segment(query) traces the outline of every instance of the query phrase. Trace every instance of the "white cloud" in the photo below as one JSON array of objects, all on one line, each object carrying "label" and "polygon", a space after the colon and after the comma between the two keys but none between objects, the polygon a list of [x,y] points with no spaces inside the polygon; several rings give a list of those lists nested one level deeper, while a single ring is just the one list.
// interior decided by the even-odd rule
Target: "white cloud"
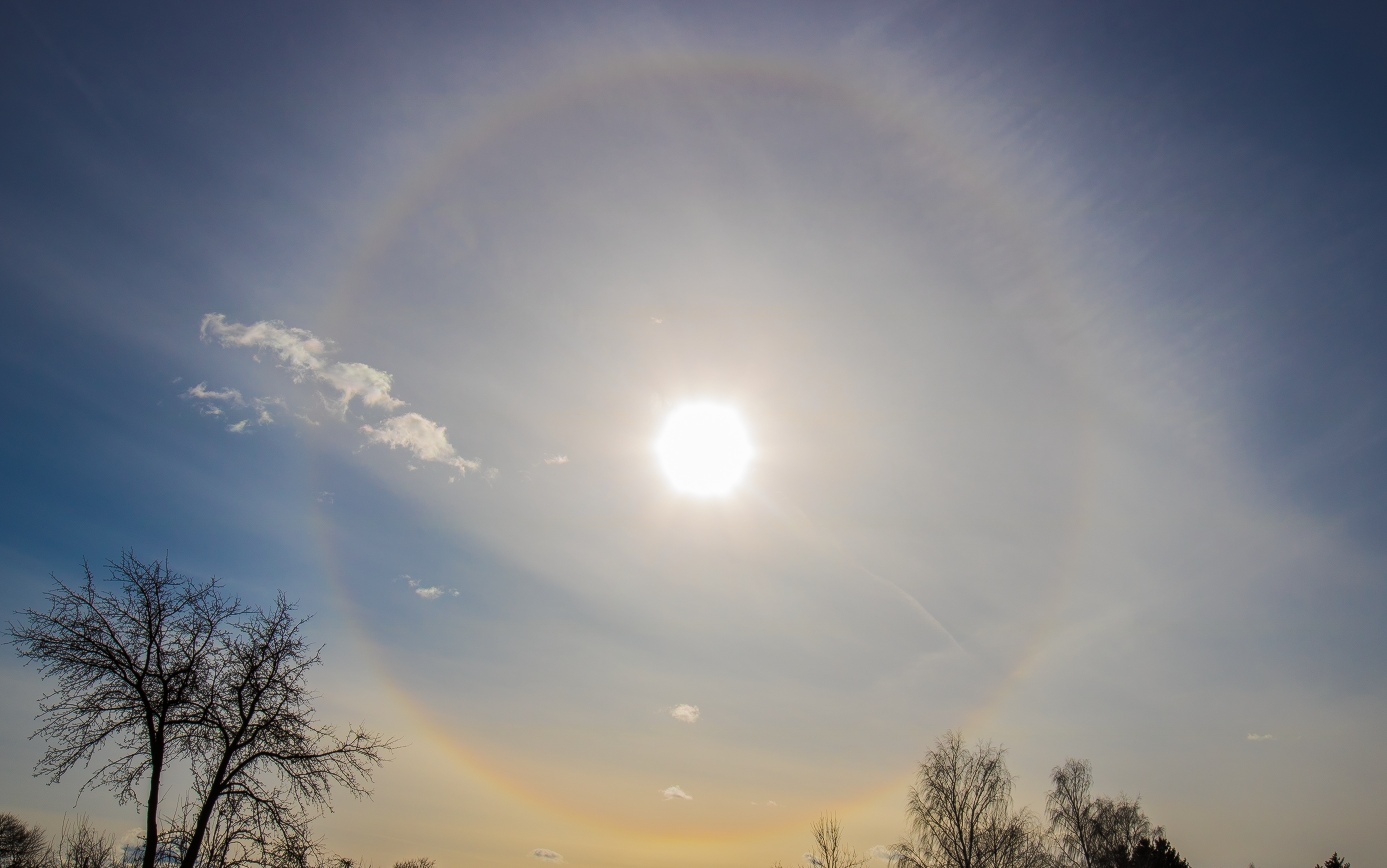
[{"label": "white cloud", "polygon": [[441,463],[454,467],[461,473],[480,468],[477,462],[461,458],[447,440],[445,428],[417,413],[412,412],[386,419],[377,427],[363,425],[360,429],[370,443],[383,443],[393,449],[398,447],[408,449],[419,459]]},{"label": "white cloud", "polygon": [[535,858],[545,861],[558,863],[564,861],[563,856],[555,851],[544,848],[537,848],[532,851],[531,855]]},{"label": "white cloud", "polygon": [[674,707],[670,710],[670,716],[680,721],[691,724],[697,722],[700,717],[700,710],[697,705],[685,704],[681,704]]},{"label": "white cloud", "polygon": [[261,321],[250,325],[228,322],[223,314],[210,313],[204,316],[200,329],[204,340],[214,340],[224,347],[239,347],[268,350],[275,353],[296,382],[313,381],[331,388],[338,392],[334,409],[343,416],[352,399],[359,398],[364,405],[390,410],[403,406],[404,402],[391,396],[392,378],[388,373],[359,362],[329,362],[327,357],[331,351],[330,345],[307,330],[285,326],[281,321]]},{"label": "white cloud", "polygon": [[544,464],[549,465],[561,465],[569,463],[569,459],[567,455],[551,455],[544,458]]},{"label": "white cloud", "polygon": [[692,797],[684,791],[678,785],[669,787],[662,791],[665,800],[672,800],[676,799],[683,800],[692,800]]},{"label": "white cloud", "polygon": [[[334,415],[344,420],[351,404],[357,400],[362,407],[392,412],[406,403],[392,395],[393,379],[389,373],[360,362],[331,362],[332,344],[307,330],[288,326],[280,321],[261,321],[250,324],[230,322],[223,313],[209,313],[204,316],[199,330],[204,340],[224,346],[272,352],[294,381],[322,387],[317,395]],[[460,457],[447,439],[446,428],[420,414],[413,412],[392,416],[379,423],[362,425],[359,429],[368,442],[407,449],[416,459],[444,464],[458,471],[451,481],[467,472],[482,469],[478,462]],[[204,381],[185,392],[184,397],[203,402],[200,411],[209,415],[224,415],[219,403],[252,409],[254,417],[227,425],[233,433],[245,433],[250,425],[268,425],[276,421],[268,407],[277,406],[308,424],[318,425],[316,420],[290,409],[282,399],[258,398],[248,400],[236,389],[210,389]],[[545,463],[565,463],[567,456],[550,456]],[[493,480],[497,472],[492,468],[483,473],[484,479]],[[260,362],[258,351],[252,358]]]},{"label": "white cloud", "polygon": [[233,388],[227,388],[218,390],[208,389],[205,381],[192,387],[184,392],[184,396],[191,399],[218,402],[226,402],[238,405],[244,404],[244,400],[240,391]]},{"label": "white cloud", "polygon": [[900,852],[896,847],[892,846],[878,844],[870,848],[867,855],[871,858],[878,859],[888,862],[892,862],[900,856]]},{"label": "white cloud", "polygon": [[1246,736],[1248,741],[1267,741],[1274,740],[1274,735],[1269,733],[1264,734],[1250,733]]},{"label": "white cloud", "polygon": [[815,868],[825,868],[824,863],[814,855],[806,852],[802,857],[804,863]]},{"label": "white cloud", "polygon": [[456,589],[446,589],[436,586],[427,586],[405,574],[404,578],[409,588],[419,597],[426,600],[435,600],[447,595],[457,597],[461,593]]}]

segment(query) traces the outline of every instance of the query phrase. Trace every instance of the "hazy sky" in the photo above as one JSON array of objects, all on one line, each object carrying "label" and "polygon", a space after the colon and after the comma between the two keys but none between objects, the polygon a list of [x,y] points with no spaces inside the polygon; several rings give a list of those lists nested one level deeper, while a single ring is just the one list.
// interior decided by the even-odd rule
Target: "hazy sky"
[{"label": "hazy sky", "polygon": [[[1356,863],[1380,858],[1387,801],[1387,143],[1387,20],[1367,3],[1323,13],[1272,4],[922,3],[65,4],[12,1],[0,7],[0,450],[0,609],[40,606],[46,583],[130,549],[263,602],[281,587],[312,613],[324,717],[392,733],[408,744],[379,775],[373,802],[342,801],[321,826],[331,848],[381,866],[422,854],[450,866],[726,866],[797,862],[818,813],[834,810],[861,851],[899,837],[912,767],[947,728],[1006,744],[1020,801],[1041,809],[1048,770],[1071,756],[1092,759],[1099,791],[1135,795],[1193,864],[1306,868],[1336,849]],[[652,448],[667,413],[692,400],[735,407],[755,449],[745,480],[726,497],[690,497],[671,488]],[[43,746],[26,740],[43,683],[9,653],[0,658],[0,808],[55,827],[81,780],[46,787],[28,775]],[[95,792],[77,806],[113,831],[138,825],[135,811]]]}]

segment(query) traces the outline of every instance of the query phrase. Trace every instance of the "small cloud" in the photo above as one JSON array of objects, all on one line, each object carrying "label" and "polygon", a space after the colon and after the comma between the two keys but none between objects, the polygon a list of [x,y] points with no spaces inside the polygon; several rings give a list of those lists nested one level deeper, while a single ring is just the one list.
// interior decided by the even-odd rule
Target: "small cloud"
[{"label": "small cloud", "polygon": [[457,597],[461,593],[456,589],[446,589],[436,586],[425,586],[419,581],[407,575],[402,576],[410,589],[419,597],[426,600],[435,600],[447,595]]},{"label": "small cloud", "polygon": [[804,863],[815,868],[826,868],[825,863],[813,854],[805,852],[802,857]]},{"label": "small cloud", "polygon": [[870,848],[867,855],[871,858],[878,859],[890,863],[900,859],[901,853],[896,847],[878,844]]},{"label": "small cloud", "polygon": [[684,791],[678,785],[669,787],[661,792],[665,800],[692,800],[692,797]]},{"label": "small cloud", "polygon": [[1248,741],[1267,741],[1274,740],[1274,735],[1269,733],[1264,734],[1250,733],[1246,737]]},{"label": "small cloud", "polygon": [[544,457],[544,464],[549,465],[563,465],[569,463],[569,457],[565,455],[559,455],[552,455]]},{"label": "small cloud", "polygon": [[535,858],[544,861],[556,863],[563,862],[563,856],[555,851],[544,848],[537,848],[532,851],[531,855]]},{"label": "small cloud", "polygon": [[317,497],[317,502],[329,505],[333,504],[335,501],[335,494],[330,491],[321,491]]},{"label": "small cloud", "polygon": [[459,457],[446,436],[446,428],[415,412],[389,418],[376,427],[364,424],[360,429],[370,443],[382,443],[393,449],[398,447],[408,449],[418,459],[446,464],[457,469],[460,475],[480,467],[477,462]]},{"label": "small cloud", "polygon": [[207,388],[207,383],[204,381],[185,391],[182,396],[191,399],[218,402],[224,402],[239,405],[244,404],[244,399],[240,391],[233,388],[229,388],[217,390]]},{"label": "small cloud", "polygon": [[249,424],[249,420],[241,420],[241,421],[228,425],[227,430],[232,433],[243,433],[246,431]]},{"label": "small cloud", "polygon": [[758,802],[754,801],[750,803],[752,806],[763,807],[769,807],[771,808],[778,807],[778,803],[773,800],[768,800],[764,802]]},{"label": "small cloud", "polygon": [[665,320],[662,318],[652,316],[650,318],[652,323],[656,325],[663,324]]},{"label": "small cloud", "polygon": [[698,721],[701,713],[698,706],[689,704],[681,704],[670,709],[670,716],[680,721],[687,723],[692,724]]}]

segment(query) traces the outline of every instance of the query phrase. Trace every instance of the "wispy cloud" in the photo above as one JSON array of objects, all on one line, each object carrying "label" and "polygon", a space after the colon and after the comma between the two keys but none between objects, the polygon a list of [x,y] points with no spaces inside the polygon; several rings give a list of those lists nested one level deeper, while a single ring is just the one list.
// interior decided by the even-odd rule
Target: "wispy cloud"
[{"label": "wispy cloud", "polygon": [[204,340],[215,341],[225,347],[239,347],[272,352],[297,383],[311,381],[336,391],[338,395],[332,401],[339,415],[344,415],[351,401],[359,398],[364,405],[389,410],[403,406],[404,402],[391,395],[392,377],[386,372],[358,362],[335,362],[328,359],[332,349],[330,344],[304,329],[289,327],[280,321],[260,321],[249,325],[227,321],[223,314],[209,313],[203,317],[200,330]]},{"label": "wispy cloud", "polygon": [[534,858],[549,862],[559,863],[564,861],[563,856],[555,851],[544,848],[535,848],[531,854]]},{"label": "wispy cloud", "polygon": [[887,845],[877,844],[869,849],[867,855],[871,858],[878,859],[889,863],[898,860],[902,854],[896,847]]},{"label": "wispy cloud", "polygon": [[570,458],[566,455],[559,455],[552,455],[544,457],[544,464],[549,465],[561,465],[569,463]]},{"label": "wispy cloud", "polygon": [[405,448],[421,460],[441,463],[453,467],[461,473],[480,468],[478,462],[460,457],[446,437],[446,428],[417,413],[411,412],[398,416],[388,418],[378,426],[364,425],[359,429],[367,438],[368,443],[379,443],[387,445],[391,448]]},{"label": "wispy cloud", "polygon": [[665,800],[692,800],[692,796],[688,794],[679,786],[675,785],[669,787],[662,791],[663,796]]},{"label": "wispy cloud", "polygon": [[1274,740],[1274,735],[1269,733],[1262,734],[1250,733],[1246,737],[1248,741],[1267,741]]},{"label": "wispy cloud", "polygon": [[[318,395],[338,419],[345,420],[348,409],[357,401],[361,407],[391,412],[406,404],[392,394],[393,378],[389,373],[360,362],[333,361],[330,357],[334,350],[330,342],[305,329],[288,326],[279,320],[264,320],[249,324],[228,321],[223,313],[207,313],[201,321],[200,332],[204,340],[230,348],[243,348],[271,353],[296,383],[308,383],[319,389]],[[368,444],[380,444],[409,451],[416,459],[450,466],[460,475],[480,469],[479,462],[461,457],[447,438],[445,427],[416,412],[408,412],[359,426]],[[245,433],[251,425],[265,425],[274,422],[270,406],[287,407],[282,399],[259,398],[247,400],[237,388],[211,389],[205,381],[184,392],[184,397],[201,402],[200,411],[209,415],[225,415],[224,406],[249,407],[255,415],[227,425],[232,433]],[[292,415],[309,424],[319,424],[306,414],[296,412]]]},{"label": "wispy cloud", "polygon": [[698,706],[689,704],[681,704],[672,708],[669,712],[671,717],[683,722],[692,724],[698,721],[701,713]]},{"label": "wispy cloud", "polygon": [[227,424],[227,430],[233,433],[245,433],[251,425],[260,426],[272,424],[275,420],[269,410],[270,406],[283,406],[282,400],[276,398],[260,397],[247,400],[239,390],[232,388],[210,389],[205,381],[199,383],[182,393],[182,397],[199,403],[198,410],[201,414],[209,416],[227,416],[230,409],[250,410],[254,415]]},{"label": "wispy cloud", "polygon": [[207,388],[207,383],[204,381],[188,389],[184,394],[187,398],[216,402],[225,402],[240,405],[245,403],[241,392],[233,388],[229,388],[217,390]]}]

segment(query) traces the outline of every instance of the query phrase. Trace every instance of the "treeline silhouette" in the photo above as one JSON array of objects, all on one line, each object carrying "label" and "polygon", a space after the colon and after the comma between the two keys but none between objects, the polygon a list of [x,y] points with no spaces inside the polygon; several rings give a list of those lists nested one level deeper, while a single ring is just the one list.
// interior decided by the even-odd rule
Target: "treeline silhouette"
[{"label": "treeline silhouette", "polygon": [[[46,610],[26,609],[8,631],[19,656],[34,664],[52,689],[39,700],[39,736],[47,747],[34,772],[55,784],[76,767],[90,773],[80,789],[109,788],[120,803],[136,801],[145,825],[137,843],[122,845],[81,818],[65,821],[55,837],[8,814],[0,814],[0,868],[363,868],[353,860],[329,853],[310,826],[330,805],[331,788],[364,796],[374,769],[387,758],[395,742],[358,726],[340,732],[317,720],[306,675],[321,662],[321,648],[310,645],[302,630],[307,621],[281,593],[268,608],[250,606],[226,592],[217,579],[194,580],[170,571],[166,561],[142,561],[129,551],[107,564],[108,575],[100,581],[84,563],[82,582],[70,586],[53,577]],[[842,843],[838,820],[827,814],[812,826],[813,849],[802,857],[811,868],[862,868],[875,857],[895,868],[1191,868],[1135,798],[1095,795],[1089,762],[1072,758],[1053,769],[1043,817],[1014,807],[1004,748],[981,740],[969,748],[959,732],[949,731],[926,754],[907,799],[908,832],[893,845],[863,856]],[[186,771],[192,786],[173,801],[164,774],[177,765]],[[398,861],[393,868],[436,868],[432,858]],[[1316,868],[1351,868],[1337,853]]]},{"label": "treeline silhouette", "polygon": [[[919,765],[916,780],[907,797],[908,832],[895,844],[864,855],[844,845],[838,818],[827,813],[812,825],[812,849],[801,857],[811,868],[863,868],[875,857],[895,868],[1191,868],[1189,863],[1142,810],[1138,797],[1094,795],[1090,762],[1072,757],[1052,770],[1042,818],[1026,807],[1014,808],[1012,794],[1014,778],[1006,767],[1004,748],[981,740],[970,748],[957,730],[941,736]],[[1337,853],[1313,868],[1351,868]],[[779,861],[772,868],[785,868]]]}]

